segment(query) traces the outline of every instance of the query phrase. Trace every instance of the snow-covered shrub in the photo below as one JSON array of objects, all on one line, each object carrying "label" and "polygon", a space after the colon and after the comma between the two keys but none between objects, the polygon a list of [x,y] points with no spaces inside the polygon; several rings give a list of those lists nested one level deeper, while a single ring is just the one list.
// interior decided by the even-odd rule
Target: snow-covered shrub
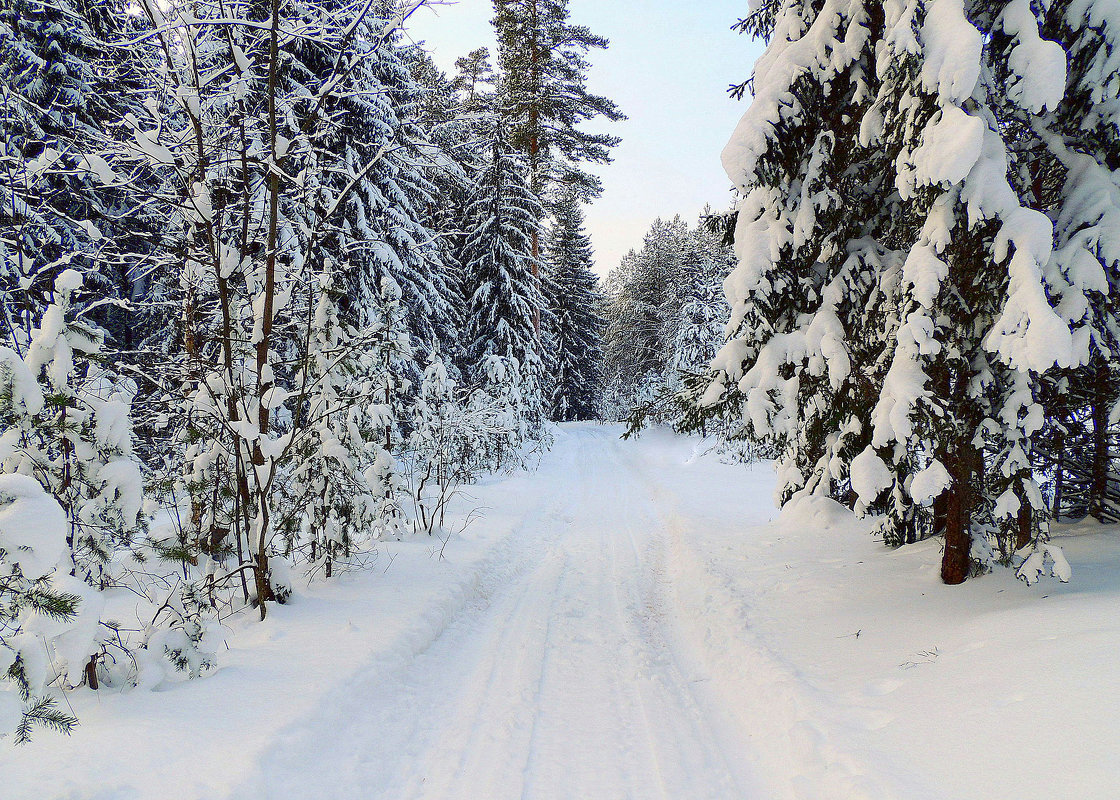
[{"label": "snow-covered shrub", "polygon": [[[27,741],[34,725],[41,724],[67,731],[77,722],[56,708],[47,688],[55,677],[45,655],[53,645],[52,640],[75,626],[80,597],[64,590],[73,586],[73,579],[56,582],[61,577],[69,578],[64,567],[71,562],[66,538],[68,531],[66,516],[59,504],[30,476],[0,473],[0,737],[14,735],[17,741]],[[85,666],[88,656],[79,660],[78,675]]]},{"label": "snow-covered shrub", "polygon": [[42,405],[26,424],[19,440],[0,452],[0,470],[34,475],[67,511],[73,560],[79,573],[90,584],[104,588],[114,580],[108,569],[113,551],[128,546],[143,524],[140,517],[143,483],[139,465],[132,452],[131,401],[135,391],[131,381],[116,378],[98,363],[103,337],[99,330],[73,319],[74,296],[82,284],[82,276],[74,270],[65,270],[56,278],[53,302],[46,308],[39,326],[33,331],[25,362],[27,370],[40,381]]}]

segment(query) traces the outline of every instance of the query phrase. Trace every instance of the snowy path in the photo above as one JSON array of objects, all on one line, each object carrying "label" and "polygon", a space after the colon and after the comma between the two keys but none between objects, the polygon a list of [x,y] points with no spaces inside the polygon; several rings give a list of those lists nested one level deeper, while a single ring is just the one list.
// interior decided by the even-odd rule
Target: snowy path
[{"label": "snowy path", "polygon": [[1114,749],[1120,703],[1120,616],[1120,526],[1073,526],[1057,537],[1076,569],[1073,582],[1026,587],[1005,570],[955,588],[939,584],[937,540],[887,552],[869,534],[869,525],[828,500],[802,503],[775,519],[770,465],[732,466],[694,454],[695,442],[653,430],[637,441],[619,442],[619,427],[564,426],[537,471],[497,477],[471,489],[455,510],[459,518],[478,506],[482,521],[450,540],[441,560],[431,539],[384,543],[374,568],[299,587],[292,604],[275,607],[263,625],[247,614],[234,619],[218,671],[199,681],[169,681],[155,691],[79,690],[67,696],[82,723],[70,738],[42,732],[28,748],[0,747],[1,800],[600,800],[989,800],[993,798],[1114,800],[1120,772]]},{"label": "snowy path", "polygon": [[[579,428],[564,436],[543,479],[548,489],[528,512],[507,557],[492,565],[486,592],[405,668],[387,676],[375,668],[360,675],[264,759],[257,789],[267,797],[504,798],[735,798],[766,795],[753,792],[745,751],[747,735],[731,736],[719,724],[723,714],[697,686],[707,679],[688,668],[694,659],[679,651],[675,632],[681,613],[663,569],[667,537],[651,486],[633,463],[635,448],[596,428]],[[321,753],[309,770],[307,752]]]}]

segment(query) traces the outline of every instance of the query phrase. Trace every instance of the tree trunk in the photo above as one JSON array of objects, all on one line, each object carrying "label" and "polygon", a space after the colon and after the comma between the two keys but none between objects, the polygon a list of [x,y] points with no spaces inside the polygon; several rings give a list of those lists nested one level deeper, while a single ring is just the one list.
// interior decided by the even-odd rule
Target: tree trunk
[{"label": "tree trunk", "polygon": [[947,491],[934,500],[933,509],[932,536],[938,536],[943,535],[947,525],[948,513],[948,507],[947,505],[948,495]]},{"label": "tree trunk", "polygon": [[[261,336],[256,345],[256,372],[258,403],[258,428],[260,437],[253,444],[251,463],[258,469],[266,463],[259,441],[269,434],[270,410],[264,402],[265,394],[274,386],[271,377],[266,379],[274,311],[278,240],[279,186],[277,101],[279,62],[278,48],[279,28],[279,0],[272,0],[269,45],[269,64],[267,108],[271,155],[268,173],[269,220],[266,244],[263,307],[261,314]],[[262,480],[259,469],[255,470],[255,484],[258,536],[254,574],[261,620],[266,618],[266,602],[274,599],[269,580],[268,549],[271,541],[270,514],[271,466],[267,477]]]},{"label": "tree trunk", "polygon": [[[539,200],[542,190],[542,183],[539,173],[540,126],[540,112],[539,105],[543,91],[540,69],[540,59],[538,39],[538,13],[537,0],[531,0],[531,19],[532,38],[530,46],[530,54],[532,81],[534,96],[529,108],[529,146],[530,180],[532,190]],[[532,235],[533,276],[539,292],[541,287],[539,258],[540,252],[539,229],[534,227]],[[540,347],[541,331],[541,310],[538,306],[534,311],[534,328],[538,351]]]},{"label": "tree trunk", "polygon": [[1064,449],[1059,448],[1056,458],[1055,469],[1055,489],[1053,503],[1052,514],[1053,520],[1060,521],[1061,515],[1061,505],[1063,497],[1064,483]]},{"label": "tree trunk", "polygon": [[1015,542],[1015,549],[1020,550],[1028,545],[1034,538],[1032,509],[1027,503],[1025,499],[1020,498],[1021,503],[1017,518],[1017,524]]},{"label": "tree trunk", "polygon": [[266,602],[273,600],[274,598],[269,579],[269,561],[267,549],[262,549],[257,555],[254,566],[254,580],[260,617],[262,621],[266,618],[267,612]]},{"label": "tree trunk", "polygon": [[96,671],[96,656],[91,656],[85,667],[85,673],[87,684],[91,690],[99,690],[99,683]]},{"label": "tree trunk", "polygon": [[951,484],[944,494],[945,500],[944,506],[945,510],[944,549],[941,571],[942,581],[948,585],[956,585],[965,582],[970,570],[971,530],[971,519],[974,472],[974,446],[962,437],[955,452],[944,455],[943,461],[952,480]]},{"label": "tree trunk", "polygon": [[1099,521],[1103,521],[1105,500],[1108,486],[1108,476],[1110,461],[1108,419],[1109,414],[1108,365],[1098,356],[1093,379],[1091,413],[1093,426],[1092,473],[1088,502],[1088,515]]}]

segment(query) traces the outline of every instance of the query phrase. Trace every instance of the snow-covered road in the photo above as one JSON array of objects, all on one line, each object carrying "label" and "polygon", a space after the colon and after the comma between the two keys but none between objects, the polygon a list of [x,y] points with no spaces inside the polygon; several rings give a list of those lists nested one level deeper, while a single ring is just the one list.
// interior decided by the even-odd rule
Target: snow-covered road
[{"label": "snow-covered road", "polygon": [[754,791],[746,749],[750,737],[733,727],[723,711],[727,701],[679,636],[683,611],[665,566],[669,537],[662,506],[664,490],[645,476],[641,447],[618,441],[616,432],[588,426],[566,430],[536,479],[537,489],[516,532],[481,578],[484,589],[423,652],[403,668],[386,675],[377,664],[354,677],[265,758],[254,788],[271,798],[343,797],[426,798],[738,798],[767,796]]},{"label": "snow-covered road", "polygon": [[383,543],[373,568],[299,586],[291,604],[275,607],[262,625],[249,614],[233,619],[218,670],[199,681],[171,681],[154,690],[78,690],[67,696],[82,724],[69,739],[43,730],[28,748],[0,747],[0,797],[4,800],[551,800],[695,800],[989,800],[993,798],[1113,800],[1120,773],[1113,751],[1120,705],[1120,617],[1120,527],[1067,526],[1057,538],[1076,569],[1073,582],[1025,587],[1006,569],[956,588],[940,585],[936,539],[889,552],[869,534],[870,525],[828,499],[793,504],[775,522],[770,465],[728,465],[696,453],[698,443],[656,430],[624,443],[617,426],[563,425],[538,470],[491,478],[457,500],[456,520],[478,509],[484,516],[444,547],[428,538]]}]

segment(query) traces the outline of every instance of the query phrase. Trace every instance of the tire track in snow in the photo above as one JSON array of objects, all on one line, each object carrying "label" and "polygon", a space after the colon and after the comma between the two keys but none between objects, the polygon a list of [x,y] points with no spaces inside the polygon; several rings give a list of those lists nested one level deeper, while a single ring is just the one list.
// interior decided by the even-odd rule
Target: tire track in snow
[{"label": "tire track in snow", "polygon": [[585,463],[577,497],[571,499],[583,519],[564,542],[572,557],[554,621],[553,647],[547,658],[542,684],[542,700],[524,798],[597,797],[669,798],[653,743],[651,717],[646,716],[636,679],[642,669],[625,634],[621,609],[617,599],[618,573],[606,557],[614,543],[607,535],[618,521],[621,498],[604,490],[615,488],[617,464],[602,460],[608,441],[601,431],[586,429],[581,434],[594,443],[591,460]]},{"label": "tire track in snow", "polygon": [[786,776],[771,787],[771,796],[802,800],[914,800],[938,797],[926,787],[916,785],[876,754],[855,755],[859,730],[848,722],[832,700],[817,690],[793,667],[749,629],[749,611],[728,576],[722,575],[690,545],[703,518],[683,517],[678,510],[683,500],[631,459],[626,459],[628,468],[645,484],[665,534],[665,557],[674,577],[664,587],[673,595],[667,602],[678,611],[669,634],[678,659],[711,676],[705,683],[709,708],[750,738],[753,755],[766,776]]},{"label": "tire track in snow", "polygon": [[258,781],[235,795],[286,798],[385,798],[389,800],[502,800],[706,798],[733,800],[773,796],[756,790],[746,765],[749,739],[724,721],[710,694],[699,691],[693,664],[682,658],[676,630],[681,615],[664,561],[669,533],[648,483],[613,438],[589,426],[570,428],[534,481],[545,487],[540,499],[480,572],[474,596],[419,647],[366,665],[310,718],[283,734],[263,762]]},{"label": "tire track in snow", "polygon": [[[492,610],[498,613],[529,593],[533,578],[548,567],[547,553],[552,542],[560,535],[564,499],[551,492],[544,494],[477,569],[449,611],[437,607],[402,637],[340,684],[312,716],[278,735],[273,747],[263,755],[256,777],[230,795],[230,799],[246,797],[285,798],[399,798],[413,774],[442,712],[430,703],[448,702],[456,696],[455,686],[433,686],[432,680],[458,681],[456,648],[469,652],[474,633]],[[569,470],[576,459],[564,459]],[[438,741],[429,748],[433,753],[439,749]]]},{"label": "tire track in snow", "polygon": [[[662,716],[685,720],[687,725],[672,726],[673,739],[661,744],[662,751],[677,754],[689,753],[695,763],[689,772],[694,774],[702,769],[716,781],[705,794],[696,793],[697,787],[689,785],[673,787],[673,796],[725,798],[768,797],[758,787],[758,782],[747,767],[744,736],[731,735],[718,725],[719,711],[708,704],[696,690],[697,675],[680,657],[666,629],[680,612],[671,602],[664,588],[667,578],[664,567],[665,530],[649,485],[631,463],[621,444],[615,441],[610,453],[619,473],[628,474],[639,480],[626,482],[631,523],[626,526],[626,539],[633,560],[622,568],[633,576],[628,621],[635,641],[656,668],[653,672],[655,687],[646,691],[648,704],[677,707],[660,709]],[[649,532],[641,538],[638,530]]]}]

